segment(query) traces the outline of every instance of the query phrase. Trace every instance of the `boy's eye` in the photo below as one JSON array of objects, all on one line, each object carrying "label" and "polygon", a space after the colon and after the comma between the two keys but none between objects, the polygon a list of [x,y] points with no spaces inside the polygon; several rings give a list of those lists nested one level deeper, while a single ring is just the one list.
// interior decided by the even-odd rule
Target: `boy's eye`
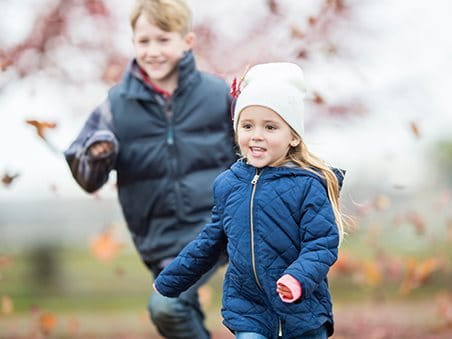
[{"label": "boy's eye", "polygon": [[242,128],[245,129],[250,129],[252,127],[251,124],[249,124],[245,123],[247,124],[242,124]]},{"label": "boy's eye", "polygon": [[159,42],[164,43],[168,42],[170,39],[168,38],[161,38],[160,37]]}]

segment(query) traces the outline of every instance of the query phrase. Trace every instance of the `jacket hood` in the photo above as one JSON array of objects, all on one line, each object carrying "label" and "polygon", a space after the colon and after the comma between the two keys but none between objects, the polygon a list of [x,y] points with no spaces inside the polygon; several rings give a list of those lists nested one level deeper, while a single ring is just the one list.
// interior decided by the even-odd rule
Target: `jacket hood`
[{"label": "jacket hood", "polygon": [[[241,180],[250,182],[258,171],[260,175],[260,180],[270,180],[285,176],[306,176],[314,178],[320,182],[326,189],[326,182],[323,178],[311,171],[294,166],[286,166],[274,167],[266,166],[262,168],[257,168],[246,163],[244,157],[235,162],[231,167],[231,171]],[[339,188],[340,190],[342,187],[345,174],[345,170],[334,168],[330,168],[335,174],[338,180]]]}]

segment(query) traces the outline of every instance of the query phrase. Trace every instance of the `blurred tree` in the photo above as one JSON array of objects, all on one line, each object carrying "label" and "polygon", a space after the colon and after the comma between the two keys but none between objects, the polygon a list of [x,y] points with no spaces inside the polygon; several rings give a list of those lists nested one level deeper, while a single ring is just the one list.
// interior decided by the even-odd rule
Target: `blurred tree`
[{"label": "blurred tree", "polygon": [[[208,2],[192,2],[193,12],[210,10],[212,14],[202,17],[196,24],[194,28],[198,38],[195,51],[203,68],[209,71],[231,79],[244,71],[247,65],[275,60],[283,60],[303,63],[318,59],[330,59],[341,56],[346,38],[337,39],[337,32],[346,22],[348,26],[354,19],[355,0],[326,0],[307,3],[296,1],[261,0],[252,5],[252,13],[242,13],[249,8],[240,8],[237,1],[223,1],[220,5],[229,12],[221,13],[222,20],[217,20],[213,9]],[[10,77],[11,81],[23,79],[39,72],[46,72],[49,77],[61,79],[68,83],[83,84],[94,80],[82,75],[90,67],[85,63],[90,62],[96,65],[94,79],[111,84],[118,81],[129,57],[122,47],[125,41],[118,42],[116,37],[119,32],[118,27],[124,27],[117,21],[126,19],[117,15],[119,2],[99,0],[46,0],[44,7],[40,1],[41,6],[27,35],[13,46],[6,48],[0,48],[0,62],[1,70],[13,69],[18,78]],[[343,116],[352,113],[362,113],[366,111],[363,103],[353,98],[343,98],[343,102],[330,102],[322,89],[313,88],[308,98],[311,104],[317,108],[318,113]],[[249,28],[237,22],[236,14],[240,10],[244,20],[253,23]],[[222,31],[220,27],[223,22],[228,22],[227,29]],[[78,62],[79,66],[71,66]],[[6,87],[10,81],[2,85]]]}]

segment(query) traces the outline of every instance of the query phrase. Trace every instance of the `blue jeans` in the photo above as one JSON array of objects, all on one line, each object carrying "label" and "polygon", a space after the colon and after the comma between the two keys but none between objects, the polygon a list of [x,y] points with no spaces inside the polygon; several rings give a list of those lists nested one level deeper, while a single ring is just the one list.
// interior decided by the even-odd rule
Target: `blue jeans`
[{"label": "blue jeans", "polygon": [[[204,325],[204,315],[200,306],[198,292],[199,287],[208,281],[213,274],[225,261],[221,260],[193,286],[176,298],[169,298],[154,292],[151,296],[148,303],[148,308],[151,319],[158,331],[164,338],[179,339],[206,339],[210,338],[210,334]],[[156,276],[163,269],[152,267],[152,270]]]},{"label": "blue jeans", "polygon": [[[302,339],[326,339],[328,338],[326,326],[322,326],[319,328],[311,331],[299,338]],[[258,333],[252,332],[239,332],[237,333],[236,334],[236,339],[267,339],[266,337]],[[281,337],[284,338],[284,335]]]}]

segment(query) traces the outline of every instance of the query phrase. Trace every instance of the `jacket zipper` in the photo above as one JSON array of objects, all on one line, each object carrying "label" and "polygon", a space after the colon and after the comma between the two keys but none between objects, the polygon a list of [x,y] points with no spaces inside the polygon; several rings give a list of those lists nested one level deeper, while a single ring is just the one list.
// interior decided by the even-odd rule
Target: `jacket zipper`
[{"label": "jacket zipper", "polygon": [[183,208],[181,192],[178,171],[178,167],[176,149],[174,143],[174,128],[173,119],[174,115],[173,108],[173,102],[171,98],[164,101],[164,112],[167,124],[166,142],[169,148],[170,155],[171,169],[171,175],[173,179],[176,199],[175,213],[180,220],[183,216]]},{"label": "jacket zipper", "polygon": [[281,319],[278,318],[278,337],[281,337],[282,339],[282,328]]},{"label": "jacket zipper", "polygon": [[253,178],[251,182],[252,186],[253,185],[251,194],[250,205],[250,224],[251,246],[251,256],[253,273],[257,284],[261,289],[263,289],[261,284],[258,278],[256,270],[255,258],[254,247],[254,220],[253,216],[254,198],[258,180],[260,175],[259,170],[260,169],[256,169],[256,173]]}]

